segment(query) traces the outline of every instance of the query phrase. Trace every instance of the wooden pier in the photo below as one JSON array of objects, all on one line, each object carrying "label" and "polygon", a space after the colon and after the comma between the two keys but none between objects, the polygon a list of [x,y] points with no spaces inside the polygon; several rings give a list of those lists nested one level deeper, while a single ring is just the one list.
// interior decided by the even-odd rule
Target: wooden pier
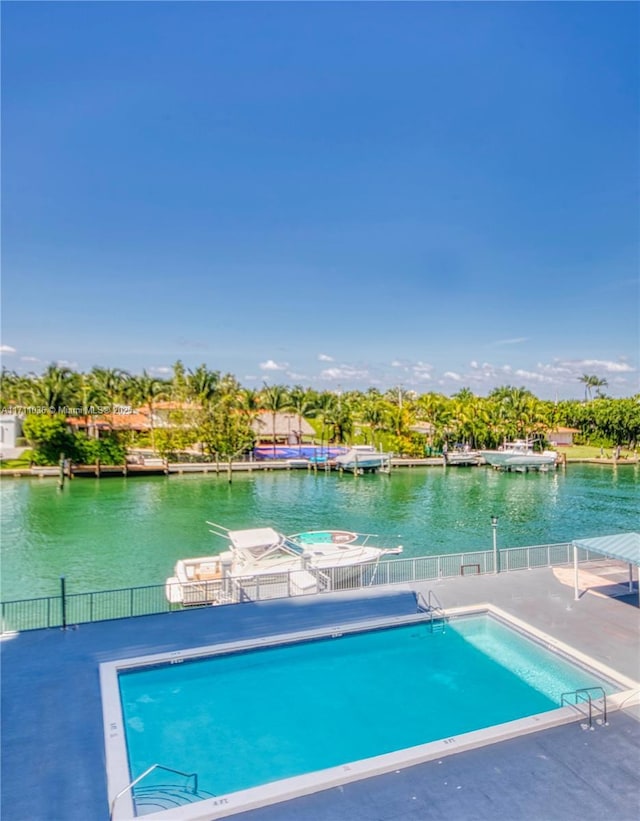
[{"label": "wooden pier", "polygon": [[[118,465],[104,465],[98,462],[90,465],[78,465],[66,463],[62,466],[33,466],[29,468],[9,469],[0,470],[0,475],[18,478],[24,477],[55,478],[70,480],[77,478],[97,478],[143,476],[199,473],[228,474],[228,464],[221,462],[191,462],[173,463],[160,459],[147,459],[144,464],[130,463]],[[270,460],[266,461],[233,461],[231,467],[232,472],[242,472],[246,473],[271,471],[312,470],[319,472],[330,472],[336,467],[330,463],[313,465],[312,463],[304,464],[299,460]],[[442,458],[411,459],[393,458],[391,462],[391,468],[408,468],[430,466],[442,466]]]}]

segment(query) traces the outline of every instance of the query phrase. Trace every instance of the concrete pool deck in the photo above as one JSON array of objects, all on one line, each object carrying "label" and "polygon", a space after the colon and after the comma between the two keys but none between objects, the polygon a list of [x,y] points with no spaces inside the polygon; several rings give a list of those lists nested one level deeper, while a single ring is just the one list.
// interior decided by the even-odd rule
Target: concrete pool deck
[{"label": "concrete pool deck", "polygon": [[[84,625],[68,630],[41,630],[5,637],[2,643],[2,818],[18,821],[101,821],[109,817],[105,773],[105,759],[98,666],[101,662],[219,642],[257,637],[416,611],[413,591],[435,590],[445,609],[489,602],[632,679],[640,679],[637,594],[618,599],[587,593],[575,603],[572,588],[558,579],[551,567],[489,576],[467,577],[386,589],[204,609]],[[543,821],[614,817],[619,821],[636,818],[640,809],[640,726],[629,709],[611,714],[610,726],[584,732],[577,722],[497,744],[234,816],[243,821],[350,819],[357,821],[443,818],[464,821],[482,818]]]}]

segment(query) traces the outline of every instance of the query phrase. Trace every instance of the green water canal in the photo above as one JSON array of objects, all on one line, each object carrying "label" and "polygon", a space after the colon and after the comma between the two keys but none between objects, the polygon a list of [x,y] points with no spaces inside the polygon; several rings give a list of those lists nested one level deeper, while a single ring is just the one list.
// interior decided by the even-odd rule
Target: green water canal
[{"label": "green water canal", "polygon": [[66,577],[69,593],[163,583],[178,558],[213,554],[223,549],[225,543],[210,534],[205,520],[216,521],[229,528],[271,526],[288,533],[311,529],[336,528],[379,534],[378,543],[404,545],[404,557],[492,549],[491,515],[498,515],[498,541],[501,548],[551,543],[638,529],[640,466],[572,465],[553,473],[502,474],[487,468],[434,468],[397,469],[390,475],[353,476],[302,471],[236,474],[230,486],[221,474],[137,478],[74,479],[60,492],[54,479],[4,479],[0,485],[1,593],[2,601],[57,594],[61,574]]}]

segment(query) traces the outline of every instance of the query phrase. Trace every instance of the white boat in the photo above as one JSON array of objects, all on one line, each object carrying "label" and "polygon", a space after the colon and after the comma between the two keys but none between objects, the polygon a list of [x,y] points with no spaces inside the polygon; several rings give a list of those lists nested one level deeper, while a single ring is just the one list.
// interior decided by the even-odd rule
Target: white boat
[{"label": "white boat", "polygon": [[475,466],[480,464],[481,459],[481,455],[479,451],[473,450],[466,446],[464,447],[458,447],[452,450],[443,451],[443,457],[446,465],[455,466]]},{"label": "white boat", "polygon": [[391,454],[377,451],[372,445],[353,445],[347,453],[336,457],[334,461],[337,468],[356,473],[369,472],[379,470],[388,471],[390,467]]},{"label": "white boat", "polygon": [[[367,544],[372,535],[340,530],[306,531],[288,537],[270,527],[231,531],[215,523],[207,522],[213,528],[211,532],[227,540],[227,549],[217,555],[179,560],[174,567],[174,575],[166,580],[165,590],[168,601],[178,604],[228,603],[257,598],[261,599],[315,593],[330,587],[337,568],[353,568],[363,564],[375,563],[384,555],[402,553],[402,546],[382,548]],[[343,572],[339,579],[346,578]]]},{"label": "white boat", "polygon": [[491,450],[481,451],[481,455],[488,464],[499,469],[520,471],[533,470],[547,470],[551,467],[556,465],[557,459],[557,452],[547,450],[540,452],[533,451],[533,443],[529,440],[516,440],[512,442],[507,442],[497,450]]}]

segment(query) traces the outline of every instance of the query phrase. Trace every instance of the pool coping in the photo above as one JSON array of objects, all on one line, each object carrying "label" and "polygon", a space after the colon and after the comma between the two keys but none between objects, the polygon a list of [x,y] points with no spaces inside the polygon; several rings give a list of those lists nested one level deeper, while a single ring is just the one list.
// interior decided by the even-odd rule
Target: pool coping
[{"label": "pool coping", "polygon": [[[118,684],[118,672],[157,664],[180,663],[188,659],[250,650],[331,637],[335,638],[352,633],[429,622],[433,619],[429,612],[367,620],[239,641],[230,641],[169,652],[100,663],[100,679],[106,760],[108,798],[112,821],[134,821],[140,817],[154,821],[211,821],[401,769],[578,720],[585,715],[571,705],[475,731],[272,782],[251,788],[136,817],[130,790],[118,795],[130,782],[125,733]],[[490,603],[480,603],[469,606],[449,608],[443,612],[446,618],[488,614],[550,650],[614,683],[622,690],[607,697],[607,709],[612,711],[635,701],[640,702],[640,683],[583,653]],[[600,710],[604,704],[600,698],[592,701]]]}]

